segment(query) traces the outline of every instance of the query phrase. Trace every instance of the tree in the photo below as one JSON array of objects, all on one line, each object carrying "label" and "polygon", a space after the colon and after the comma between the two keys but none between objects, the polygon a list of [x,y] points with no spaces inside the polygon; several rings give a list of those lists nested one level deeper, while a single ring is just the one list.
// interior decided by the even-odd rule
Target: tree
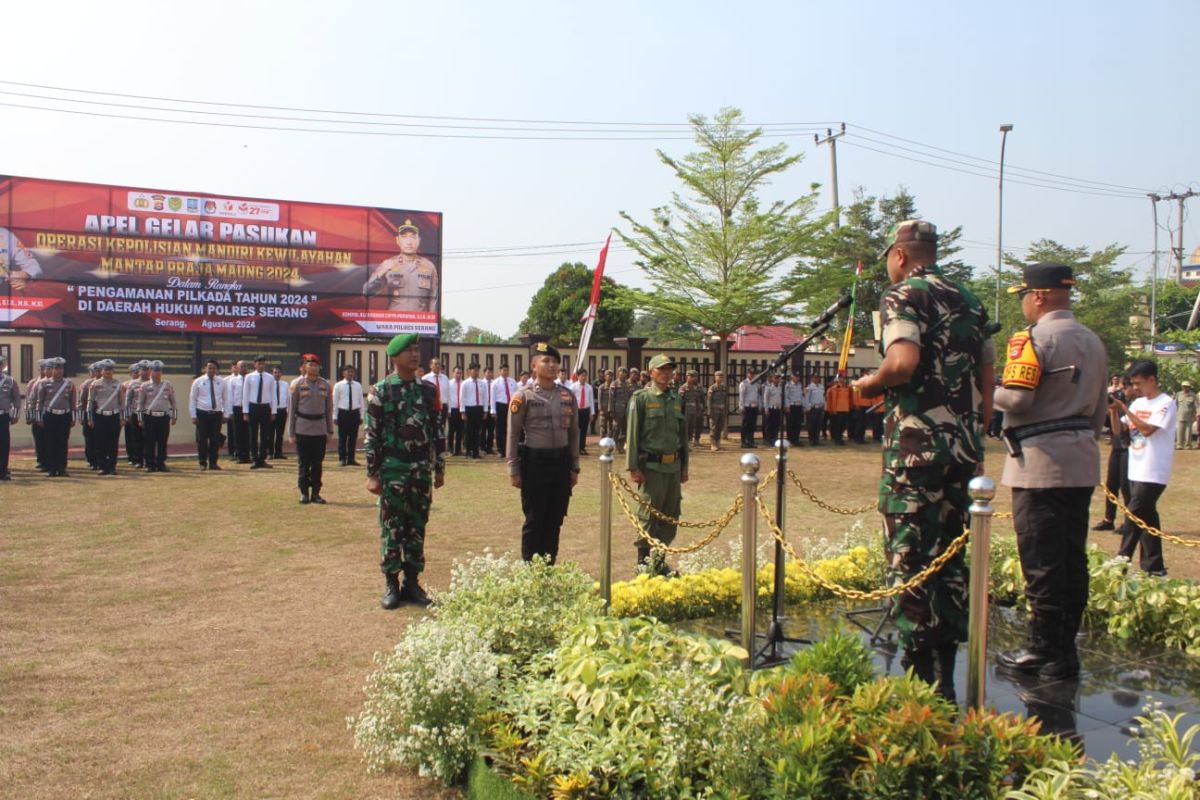
[{"label": "tree", "polygon": [[[829,227],[817,240],[811,257],[798,265],[785,282],[795,301],[803,308],[806,318],[812,319],[852,288],[856,263],[862,262],[863,272],[858,284],[855,331],[864,333],[858,339],[866,339],[872,331],[872,312],[877,311],[882,293],[890,284],[884,260],[878,259],[887,233],[893,224],[906,219],[919,218],[915,197],[901,186],[894,196],[868,196],[860,186],[854,192],[854,202],[844,210],[844,223],[838,228]],[[951,280],[964,281],[970,278],[972,269],[953,257],[960,249],[955,245],[961,235],[961,226],[939,230],[938,265]],[[843,324],[839,318],[835,328]]]},{"label": "tree", "polygon": [[467,327],[464,333],[461,341],[470,343],[489,344],[498,344],[507,343],[508,339],[493,332],[472,325]]},{"label": "tree", "polygon": [[457,320],[452,318],[444,317],[441,322],[441,332],[440,337],[442,341],[451,342],[457,342],[462,341],[463,327],[461,323]]},{"label": "tree", "polygon": [[756,192],[803,157],[788,154],[785,143],[755,150],[763,131],[743,129],[741,111],[724,107],[711,121],[701,114],[689,117],[699,150],[677,159],[658,151],[659,160],[674,172],[689,196],[674,193],[669,204],[653,209],[653,223],[638,222],[623,210],[620,215],[631,227],[631,232],[617,231],[623,241],[637,253],[636,264],[643,270],[654,290],[623,289],[618,298],[622,306],[657,315],[666,325],[693,324],[718,336],[718,364],[725,364],[727,337],[742,326],[772,324],[789,315],[790,297],[779,284],[778,268],[808,251],[816,233],[829,219],[810,219],[816,204],[815,186],[799,199],[761,204]]},{"label": "tree", "polygon": [[[582,317],[588,307],[593,280],[593,271],[583,263],[563,263],[547,280],[533,297],[518,331],[549,335],[554,343],[577,344],[582,331]],[[617,306],[612,299],[621,286],[608,277],[603,277],[600,304],[592,338],[592,344],[610,344],[615,337],[626,336],[633,324],[633,312],[629,308]]]},{"label": "tree", "polygon": [[629,335],[648,338],[648,347],[663,349],[686,347],[701,347],[704,338],[703,331],[697,326],[688,322],[669,323],[660,315],[653,313],[640,313],[635,316]]},{"label": "tree", "polygon": [[[1024,261],[1006,256],[1005,262],[1014,269],[1013,280],[1008,282],[1010,286],[1018,283],[1021,272],[1026,264],[1046,262],[1070,265],[1073,269],[1076,283],[1072,309],[1077,319],[1097,334],[1104,341],[1110,364],[1123,366],[1128,359],[1127,351],[1133,331],[1130,324],[1130,317],[1135,310],[1136,292],[1132,286],[1130,272],[1115,268],[1115,261],[1126,251],[1124,246],[1111,244],[1099,250],[1091,251],[1086,247],[1068,247],[1048,238],[1032,242]],[[1004,292],[1001,299],[1001,328],[995,337],[999,360],[1003,360],[1003,345],[1014,332],[1029,326],[1021,311],[1021,302],[1017,295]],[[994,297],[994,281],[984,281],[991,284],[990,294]]]}]

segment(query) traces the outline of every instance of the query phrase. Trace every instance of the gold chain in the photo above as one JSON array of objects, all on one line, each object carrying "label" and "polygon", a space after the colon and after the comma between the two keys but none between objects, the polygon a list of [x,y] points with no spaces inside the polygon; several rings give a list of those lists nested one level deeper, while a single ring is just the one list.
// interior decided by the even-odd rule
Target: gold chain
[{"label": "gold chain", "polygon": [[[654,508],[648,500],[642,497],[636,489],[618,473],[610,471],[610,482],[614,489],[622,490],[635,500],[640,507],[648,512],[650,516],[664,523],[685,528],[700,529],[707,529],[715,526],[728,524],[729,510],[711,520],[700,522],[690,522],[671,517]],[[740,492],[735,498],[734,503],[740,507],[741,499]],[[774,471],[767,476],[768,479],[774,476]],[[613,493],[619,495],[619,492]]]},{"label": "gold chain", "polygon": [[789,469],[787,474],[800,491],[812,502],[824,510],[837,514],[848,516],[856,516],[877,508],[877,503],[872,503],[856,508],[842,508],[830,505],[820,499],[804,485],[795,473]]},{"label": "gold chain", "polygon": [[1110,502],[1131,521],[1147,533],[1167,541],[1187,547],[1200,547],[1200,541],[1185,539],[1175,535],[1167,533],[1150,525],[1142,519],[1135,515],[1121,502],[1120,498],[1108,490],[1107,486],[1101,484],[1100,487]]},{"label": "gold chain", "polygon": [[[685,554],[697,551],[707,546],[720,536],[731,520],[742,510],[743,503],[742,494],[737,495],[732,505],[723,516],[714,521],[713,528],[705,537],[692,545],[684,547],[672,547],[653,536],[645,529],[626,501],[623,493],[614,493],[619,504],[641,539],[645,541],[651,548],[666,554],[675,555]],[[690,527],[702,527],[693,523]],[[614,474],[609,477],[620,478]],[[672,518],[664,517],[665,521]]]},{"label": "gold chain", "polygon": [[864,591],[845,587],[827,579],[818,573],[797,554],[774,521],[761,496],[756,498],[762,516],[774,537],[782,546],[788,554],[814,582],[833,594],[848,599],[870,601],[893,597],[908,591],[921,585],[931,576],[937,572],[961,550],[971,535],[969,529],[950,543],[945,551],[934,559],[928,566],[904,582],[887,588],[870,591]]}]

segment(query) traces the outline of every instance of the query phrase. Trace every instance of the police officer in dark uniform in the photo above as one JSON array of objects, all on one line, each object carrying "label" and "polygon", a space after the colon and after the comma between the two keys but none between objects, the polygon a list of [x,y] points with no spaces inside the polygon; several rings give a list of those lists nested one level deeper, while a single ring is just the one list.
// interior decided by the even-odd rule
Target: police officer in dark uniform
[{"label": "police officer in dark uniform", "polygon": [[1005,413],[1004,438],[1008,452],[1001,483],[1012,488],[1013,518],[1030,611],[1030,635],[1026,647],[1001,653],[996,660],[1005,670],[1036,674],[1043,680],[1071,679],[1079,674],[1079,663],[1075,640],[1088,599],[1088,576],[1086,552],[1088,513],[1093,490],[1100,478],[1098,440],[1107,412],[1107,354],[1098,336],[1076,320],[1070,309],[1073,272],[1068,265],[1041,263],[1025,266],[1022,284],[1009,290],[1020,295],[1024,317],[1033,324],[1010,339],[1001,387],[995,390],[995,406]]},{"label": "police officer in dark uniform", "polygon": [[509,406],[507,461],[512,486],[520,489],[525,520],[522,530],[522,556],[527,562],[537,555],[545,556],[552,565],[557,557],[561,524],[567,512],[572,489],[577,483],[579,472],[579,420],[572,392],[555,382],[561,355],[553,346],[541,341],[535,347],[531,363],[534,379],[515,394]]}]

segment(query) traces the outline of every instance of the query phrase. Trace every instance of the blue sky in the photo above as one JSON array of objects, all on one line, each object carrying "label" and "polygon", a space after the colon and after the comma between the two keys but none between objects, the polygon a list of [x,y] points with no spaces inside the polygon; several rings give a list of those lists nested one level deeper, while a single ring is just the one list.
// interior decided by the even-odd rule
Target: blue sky
[{"label": "blue sky", "polygon": [[[6,9],[0,77],[12,82],[193,100],[447,117],[672,124],[732,104],[752,123],[807,123],[783,139],[806,158],[769,189],[769,196],[791,197],[829,179],[828,149],[814,148],[808,123],[849,123],[851,133],[839,143],[839,180],[843,203],[856,185],[878,194],[908,186],[925,217],[944,227],[964,225],[965,260],[989,271],[995,263],[996,166],[925,146],[995,161],[1001,122],[1016,126],[1008,138],[1004,243],[1014,251],[1043,236],[1093,248],[1119,241],[1131,250],[1123,263],[1145,273],[1153,241],[1148,191],[1199,190],[1197,72],[1186,59],[1200,21],[1200,2],[1173,2],[819,3],[606,2],[602,3],[307,2],[63,3],[23,3]],[[677,188],[653,151],[685,154],[692,144],[672,127],[645,126],[653,140],[553,141],[373,136],[206,127],[65,114],[0,105],[0,173],[278,198],[437,210],[445,215],[444,314],[507,335],[515,330],[534,291],[562,260],[595,261],[598,244],[623,209],[640,218]],[[0,102],[151,116],[162,114],[0,94]],[[1017,183],[1019,168],[1069,176],[1057,190]],[[518,122],[440,122],[491,129],[418,129],[469,136],[494,135]],[[637,282],[630,252],[615,248],[608,264],[614,279]],[[0,91],[94,100],[99,97],[0,84]],[[1196,249],[1199,197],[1184,227],[1185,251]],[[253,124],[313,125],[191,115],[192,119]],[[1161,204],[1160,221],[1177,227],[1175,204]]]}]

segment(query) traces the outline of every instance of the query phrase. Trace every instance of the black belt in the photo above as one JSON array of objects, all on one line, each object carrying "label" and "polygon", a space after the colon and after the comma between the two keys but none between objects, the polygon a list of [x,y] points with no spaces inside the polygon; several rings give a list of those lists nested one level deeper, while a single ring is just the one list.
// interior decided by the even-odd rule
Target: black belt
[{"label": "black belt", "polygon": [[258,407],[270,406],[270,403],[259,403],[253,402],[249,404],[251,408]]},{"label": "black belt", "polygon": [[295,416],[301,419],[316,421],[316,420],[325,420],[325,414],[308,414],[297,411],[293,411]]},{"label": "black belt", "polygon": [[208,415],[215,414],[223,414],[222,410],[207,410],[199,409],[196,411],[200,414],[204,414]]},{"label": "black belt", "polygon": [[671,464],[680,460],[680,454],[679,452],[661,454],[655,453],[642,453],[644,460],[648,463],[658,463]]},{"label": "black belt", "polygon": [[567,460],[570,458],[569,447],[551,448],[532,448],[521,445],[519,455],[521,461],[534,461],[553,462]]},{"label": "black belt", "polygon": [[1004,429],[1002,433],[1005,445],[1010,455],[1016,457],[1022,454],[1021,442],[1035,436],[1062,431],[1092,431],[1092,423],[1090,418],[1080,417],[1071,417],[1032,423],[1021,426]]}]

